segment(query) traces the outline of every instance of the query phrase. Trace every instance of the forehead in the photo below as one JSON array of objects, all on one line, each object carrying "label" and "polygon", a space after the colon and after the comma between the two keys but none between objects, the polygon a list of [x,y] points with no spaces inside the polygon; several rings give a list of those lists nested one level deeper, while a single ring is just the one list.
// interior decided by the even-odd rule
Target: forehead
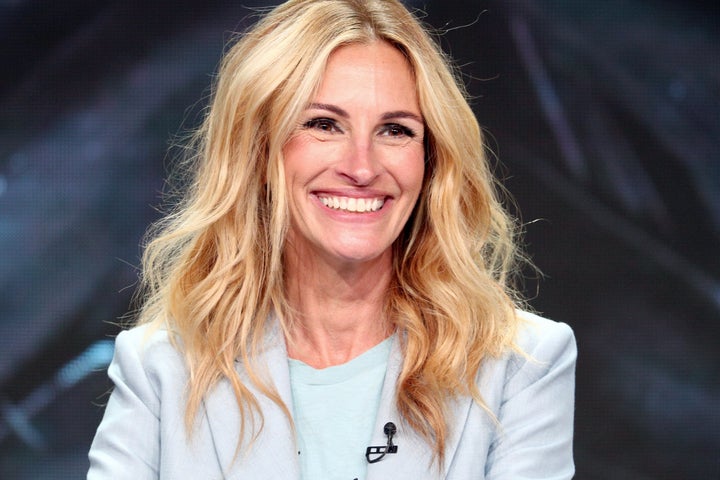
[{"label": "forehead", "polygon": [[406,69],[412,76],[412,70],[409,62],[401,50],[388,42],[383,40],[377,40],[368,42],[357,42],[338,46],[331,53],[327,61],[327,67],[348,61],[360,62],[355,65],[374,62],[386,65],[391,65]]},{"label": "forehead", "polygon": [[407,108],[411,106],[419,111],[414,73],[409,62],[400,50],[384,41],[376,41],[371,43],[357,43],[341,46],[334,50],[328,58],[314,101],[350,100],[362,98],[366,100],[372,98]]}]

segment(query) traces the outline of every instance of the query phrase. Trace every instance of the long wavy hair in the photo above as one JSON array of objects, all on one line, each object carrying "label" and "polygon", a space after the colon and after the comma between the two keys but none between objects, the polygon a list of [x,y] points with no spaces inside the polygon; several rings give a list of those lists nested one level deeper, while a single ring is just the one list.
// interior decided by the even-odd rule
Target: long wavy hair
[{"label": "long wavy hair", "polygon": [[455,396],[469,395],[484,407],[476,376],[483,361],[512,347],[518,320],[515,311],[518,300],[509,282],[518,259],[515,222],[504,210],[487,158],[480,130],[459,77],[435,41],[418,19],[397,0],[292,0],[273,9],[227,50],[215,81],[210,108],[194,138],[184,171],[185,191],[172,212],[150,229],[144,251],[139,322],[166,328],[186,359],[189,372],[186,427],[191,431],[204,395],[221,380],[231,383],[242,417],[240,440],[250,425],[255,436],[263,426],[253,422],[262,415],[256,398],[235,372],[238,360],[253,384],[282,408],[291,422],[291,414],[255,361],[275,315],[287,336],[289,311],[283,281],[283,252],[289,221],[281,151],[319,85],[329,55],[341,45],[385,41],[403,53],[413,69],[421,112],[426,123],[426,173],[420,197],[409,222],[393,246],[393,276],[385,305],[400,339],[404,360],[397,384],[397,405],[405,422],[427,440],[442,464],[448,434],[448,402]]}]

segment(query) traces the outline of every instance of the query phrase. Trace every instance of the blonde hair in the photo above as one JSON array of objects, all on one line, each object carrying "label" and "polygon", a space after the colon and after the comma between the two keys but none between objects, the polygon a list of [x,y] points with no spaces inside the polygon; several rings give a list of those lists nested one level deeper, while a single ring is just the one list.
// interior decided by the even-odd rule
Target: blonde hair
[{"label": "blonde hair", "polygon": [[292,0],[272,10],[226,52],[216,81],[210,110],[195,137],[186,191],[179,205],[150,231],[143,258],[142,305],[138,322],[166,326],[186,357],[189,373],[186,425],[190,432],[204,395],[223,378],[232,385],[242,417],[240,440],[259,411],[258,401],[236,373],[234,361],[239,360],[253,383],[291,418],[289,411],[254,362],[270,325],[268,319],[275,312],[287,333],[287,305],[283,281],[283,251],[288,223],[281,150],[318,86],[329,54],[342,44],[386,41],[404,53],[414,72],[420,106],[426,125],[426,173],[423,188],[413,215],[393,247],[394,276],[386,303],[400,338],[405,360],[397,384],[397,405],[405,421],[429,442],[441,464],[448,435],[448,402],[454,396],[469,395],[484,406],[475,378],[483,361],[512,347],[518,319],[515,314],[516,299],[507,279],[516,259],[514,224],[501,205],[485,154],[480,130],[460,82],[443,53],[417,19],[396,0]]}]

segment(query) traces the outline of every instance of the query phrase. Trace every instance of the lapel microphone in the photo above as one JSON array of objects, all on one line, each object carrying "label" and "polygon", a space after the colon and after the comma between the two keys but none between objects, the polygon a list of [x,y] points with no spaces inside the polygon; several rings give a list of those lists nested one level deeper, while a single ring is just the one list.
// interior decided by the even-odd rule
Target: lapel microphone
[{"label": "lapel microphone", "polygon": [[[398,446],[393,444],[392,440],[397,431],[395,424],[391,422],[387,422],[384,426],[384,433],[387,437],[387,444],[383,446],[368,446],[365,454],[367,461],[371,464],[379,461],[387,454],[393,454],[397,453]],[[371,459],[371,455],[376,457]]]}]

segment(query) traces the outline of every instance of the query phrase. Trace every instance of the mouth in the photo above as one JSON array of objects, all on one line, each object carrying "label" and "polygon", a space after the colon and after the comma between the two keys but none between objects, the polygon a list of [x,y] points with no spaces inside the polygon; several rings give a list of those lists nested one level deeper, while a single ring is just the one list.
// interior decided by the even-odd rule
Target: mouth
[{"label": "mouth", "polygon": [[361,198],[323,195],[318,197],[322,204],[331,209],[340,211],[358,213],[366,213],[375,212],[381,209],[386,201],[384,197]]}]

